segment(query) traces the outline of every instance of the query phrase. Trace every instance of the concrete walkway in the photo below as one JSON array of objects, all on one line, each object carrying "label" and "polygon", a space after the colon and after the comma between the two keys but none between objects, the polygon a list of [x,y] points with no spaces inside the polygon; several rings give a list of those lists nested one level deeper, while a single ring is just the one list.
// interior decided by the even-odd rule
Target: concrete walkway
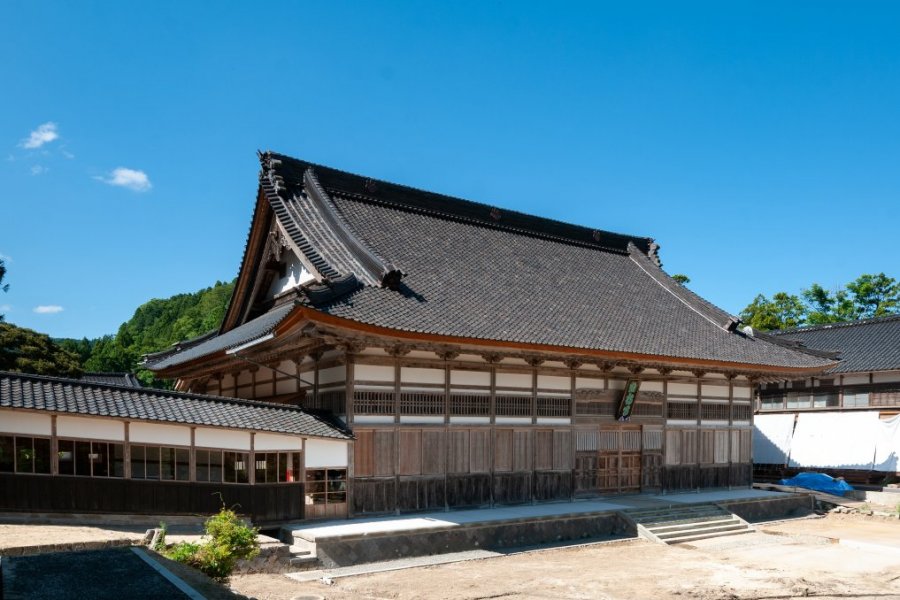
[{"label": "concrete walkway", "polygon": [[317,540],[352,535],[362,535],[440,529],[477,523],[537,519],[550,517],[640,509],[665,508],[675,505],[780,497],[782,493],[753,489],[737,489],[694,493],[672,493],[663,495],[643,494],[567,502],[547,503],[466,510],[445,511],[396,516],[371,517],[329,521],[310,524],[285,525],[283,529],[312,542]]}]

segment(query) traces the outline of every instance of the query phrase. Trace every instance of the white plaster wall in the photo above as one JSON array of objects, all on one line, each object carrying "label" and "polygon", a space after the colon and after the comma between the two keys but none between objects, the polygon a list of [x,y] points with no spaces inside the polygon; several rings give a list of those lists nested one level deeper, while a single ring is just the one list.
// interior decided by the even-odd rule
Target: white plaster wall
[{"label": "white plaster wall", "polygon": [[608,383],[609,385],[609,389],[616,390],[624,390],[627,384],[627,380],[623,379],[609,379]]},{"label": "white plaster wall", "polygon": [[37,414],[5,410],[0,410],[0,432],[16,434],[49,436],[51,433],[51,416],[44,414]]},{"label": "white plaster wall", "polygon": [[528,388],[532,388],[532,375],[529,373],[506,373],[498,372],[496,375],[496,386],[501,387]]},{"label": "white plaster wall", "polygon": [[167,425],[151,423],[146,423],[132,422],[129,427],[129,438],[130,442],[169,445],[190,446],[190,428],[185,426]]},{"label": "white plaster wall", "polygon": [[670,382],[668,385],[668,395],[677,395],[695,397],[697,396],[697,386],[693,383]]},{"label": "white plaster wall", "polygon": [[346,367],[342,365],[331,367],[332,368],[322,369],[319,372],[319,381],[320,385],[332,383],[342,382],[346,381]]},{"label": "white plaster wall", "polygon": [[355,380],[394,382],[394,367],[390,366],[366,365],[358,364],[354,366],[354,376]]},{"label": "white plaster wall", "polygon": [[394,416],[378,415],[358,415],[353,418],[354,423],[359,424],[377,424],[394,423]]},{"label": "white plaster wall", "polygon": [[450,379],[451,385],[457,386],[474,385],[490,386],[490,373],[486,371],[451,370],[450,375]]},{"label": "white plaster wall", "polygon": [[576,377],[576,388],[585,389],[605,389],[605,380],[598,378],[592,378]]},{"label": "white plaster wall", "polygon": [[285,276],[276,280],[271,285],[267,297],[271,298],[280,293],[284,292],[304,283],[314,280],[314,276],[307,270],[292,250],[288,249],[281,255],[286,266],[285,271]]},{"label": "white plaster wall", "polygon": [[865,384],[869,383],[869,375],[857,375],[853,376],[843,376],[843,385],[858,385]]},{"label": "white plaster wall", "polygon": [[250,450],[250,436],[249,432],[222,429],[202,428],[197,428],[195,435],[195,445],[199,447],[218,448],[236,450]]},{"label": "white plaster wall", "polygon": [[652,392],[663,392],[663,382],[659,381],[642,381],[639,387],[639,391]]},{"label": "white plaster wall", "polygon": [[728,398],[729,392],[728,386],[711,385],[707,384],[701,384],[701,393],[703,397],[720,398]]},{"label": "white plaster wall", "polygon": [[443,369],[401,367],[401,382],[408,383],[419,383],[444,384],[445,380],[445,373]]},{"label": "white plaster wall", "polygon": [[57,436],[62,437],[73,437],[89,439],[119,441],[124,441],[124,422],[111,419],[82,417],[58,416],[57,421]]},{"label": "white plaster wall", "polygon": [[542,389],[546,389],[569,390],[571,385],[571,379],[568,377],[542,375],[538,375],[537,386]]},{"label": "white plaster wall", "polygon": [[268,433],[256,433],[254,440],[254,449],[257,451],[300,451],[302,448],[302,438],[300,437],[276,434]]},{"label": "white plaster wall", "polygon": [[435,424],[439,424],[444,422],[444,416],[426,415],[411,415],[407,416],[400,416],[400,423]]},{"label": "white plaster wall", "polygon": [[538,417],[535,422],[540,425],[562,425],[571,423],[571,418],[546,417]]},{"label": "white plaster wall", "polygon": [[276,394],[280,395],[285,394],[293,393],[297,391],[297,381],[292,379],[287,379],[283,380],[276,381]]},{"label": "white plaster wall", "polygon": [[752,396],[752,388],[748,387],[742,387],[734,386],[733,391],[733,397],[736,399],[745,399],[749,400]]},{"label": "white plaster wall", "polygon": [[873,383],[879,383],[896,382],[900,381],[900,373],[894,372],[892,373],[877,373],[873,374]]},{"label": "white plaster wall", "polygon": [[248,370],[244,370],[239,373],[237,380],[238,385],[244,385],[252,383],[252,373]]},{"label": "white plaster wall", "polygon": [[307,468],[338,467],[346,467],[348,463],[348,443],[341,441],[330,441],[315,439],[308,439],[306,443],[306,450],[305,463]]}]

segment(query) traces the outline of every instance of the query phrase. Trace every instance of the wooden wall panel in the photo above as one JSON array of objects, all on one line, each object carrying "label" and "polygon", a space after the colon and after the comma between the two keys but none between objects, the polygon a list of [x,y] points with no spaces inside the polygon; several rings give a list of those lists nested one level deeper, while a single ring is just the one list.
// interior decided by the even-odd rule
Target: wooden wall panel
[{"label": "wooden wall panel", "polygon": [[684,465],[694,465],[698,463],[697,448],[698,432],[695,430],[682,430],[681,464]]},{"label": "wooden wall panel", "polygon": [[572,433],[570,430],[558,430],[553,432],[553,470],[571,470],[574,466],[573,446]]},{"label": "wooden wall panel", "polygon": [[729,436],[730,432],[727,430],[715,430],[714,457],[714,462],[718,464],[729,463]]},{"label": "wooden wall panel", "polygon": [[681,458],[682,436],[680,430],[667,430],[665,433],[666,437],[665,454],[665,465],[677,465],[681,464]]},{"label": "wooden wall panel", "polygon": [[431,475],[442,474],[446,471],[447,453],[445,436],[445,432],[440,430],[424,430],[422,436],[422,443],[424,450],[422,462],[422,472],[426,475]]},{"label": "wooden wall panel", "polygon": [[529,430],[516,430],[513,434],[513,470],[517,472],[531,471],[533,462],[533,432]]},{"label": "wooden wall panel", "polygon": [[374,473],[374,431],[355,431],[356,439],[354,443],[354,470],[355,476],[360,477],[372,476]]},{"label": "wooden wall panel", "polygon": [[449,433],[449,446],[448,469],[448,473],[467,473],[469,469],[469,434],[468,430],[451,430]]},{"label": "wooden wall panel", "polygon": [[400,475],[418,475],[422,473],[422,430],[400,430],[400,445],[399,449]]},{"label": "wooden wall panel", "polygon": [[537,471],[544,471],[553,469],[553,431],[549,430],[539,430],[534,432],[534,443],[535,447],[534,456],[534,469]]},{"label": "wooden wall panel", "polygon": [[751,460],[752,430],[740,430],[740,462],[745,463],[750,463],[752,459]]},{"label": "wooden wall panel", "polygon": [[491,469],[491,444],[490,435],[491,431],[487,429],[474,429],[469,431],[469,451],[470,465],[469,472],[474,473],[489,473]]},{"label": "wooden wall panel", "polygon": [[740,430],[731,430],[730,433],[731,439],[730,456],[730,460],[732,463],[736,463],[740,462]]},{"label": "wooden wall panel", "polygon": [[699,432],[700,440],[698,462],[701,464],[710,464],[714,462],[715,431],[711,430],[702,430]]},{"label": "wooden wall panel", "polygon": [[396,470],[395,445],[396,435],[394,431],[386,430],[378,430],[374,432],[374,476],[387,476],[394,475]]},{"label": "wooden wall panel", "polygon": [[513,466],[513,431],[508,429],[500,429],[494,431],[494,472],[507,472],[512,470]]}]

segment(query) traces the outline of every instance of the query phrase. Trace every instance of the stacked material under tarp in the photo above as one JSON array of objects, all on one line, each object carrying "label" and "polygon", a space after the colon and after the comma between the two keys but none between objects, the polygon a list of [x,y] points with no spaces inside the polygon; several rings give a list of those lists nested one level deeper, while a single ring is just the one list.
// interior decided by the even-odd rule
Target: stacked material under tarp
[{"label": "stacked material under tarp", "polygon": [[790,454],[795,418],[795,414],[763,414],[756,416],[753,433],[753,457],[754,463],[759,464],[786,465]]},{"label": "stacked material under tarp", "polygon": [[755,416],[753,439],[753,458],[755,464],[785,465],[796,468],[824,469],[869,470],[895,473],[900,472],[900,415],[887,420],[881,420],[877,411],[831,413],[767,414]]}]

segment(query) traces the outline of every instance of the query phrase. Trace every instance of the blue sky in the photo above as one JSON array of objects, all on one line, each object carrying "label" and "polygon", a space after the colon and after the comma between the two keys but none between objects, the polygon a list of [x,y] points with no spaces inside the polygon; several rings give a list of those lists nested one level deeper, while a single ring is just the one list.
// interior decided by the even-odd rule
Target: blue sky
[{"label": "blue sky", "polygon": [[657,238],[666,270],[690,275],[694,291],[735,313],[757,294],[799,290],[813,282],[836,287],[867,271],[900,276],[896,239],[900,162],[900,4],[884,2],[615,3],[454,2],[450,3],[12,2],[0,3],[0,80],[3,90],[0,119],[0,253],[7,258],[9,292],[0,296],[7,320],[57,336],[90,337],[112,332],[148,299],[190,291],[236,276],[256,192],[257,149],[270,149],[354,172],[593,227]]}]

